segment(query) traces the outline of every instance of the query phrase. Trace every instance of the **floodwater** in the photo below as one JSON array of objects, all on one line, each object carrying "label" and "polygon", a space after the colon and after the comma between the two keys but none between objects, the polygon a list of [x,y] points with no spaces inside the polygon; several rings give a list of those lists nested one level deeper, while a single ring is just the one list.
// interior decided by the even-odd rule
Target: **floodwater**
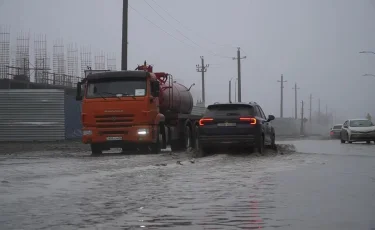
[{"label": "floodwater", "polygon": [[[191,159],[191,154],[166,152],[158,155],[132,155],[110,154],[99,157],[90,157],[88,152],[70,150],[39,152],[28,152],[0,156],[0,229],[226,229],[367,229],[375,228],[375,144],[341,144],[336,140],[299,140],[280,142],[281,146],[278,154],[272,153],[264,156],[250,155],[219,154],[198,159]],[[296,151],[285,144],[294,144]]]}]

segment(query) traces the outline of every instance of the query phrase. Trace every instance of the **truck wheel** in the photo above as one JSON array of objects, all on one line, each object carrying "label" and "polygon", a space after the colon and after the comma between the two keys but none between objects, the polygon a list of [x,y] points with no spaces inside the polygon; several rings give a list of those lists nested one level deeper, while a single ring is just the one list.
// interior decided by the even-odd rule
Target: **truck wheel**
[{"label": "truck wheel", "polygon": [[161,123],[160,127],[161,141],[161,147],[162,149],[166,149],[167,147],[167,141],[166,128],[163,123],[162,125]]},{"label": "truck wheel", "polygon": [[264,152],[264,138],[262,134],[261,138],[259,138],[257,145],[257,149],[258,153],[263,154]]},{"label": "truck wheel", "polygon": [[191,130],[189,126],[186,126],[185,129],[185,150],[189,150],[190,147],[192,147],[192,137],[191,133],[192,134]]},{"label": "truck wheel", "polygon": [[155,154],[159,154],[161,150],[161,145],[160,136],[161,132],[160,134],[160,129],[158,126],[156,133],[157,137],[156,135],[156,143],[152,143],[151,146],[151,152]]},{"label": "truck wheel", "polygon": [[100,156],[102,153],[102,149],[100,145],[101,144],[96,144],[92,143],[94,144],[90,144],[92,155],[93,156]]},{"label": "truck wheel", "polygon": [[174,140],[170,142],[171,149],[173,152],[178,151],[182,150],[181,149],[181,144],[178,140]]}]

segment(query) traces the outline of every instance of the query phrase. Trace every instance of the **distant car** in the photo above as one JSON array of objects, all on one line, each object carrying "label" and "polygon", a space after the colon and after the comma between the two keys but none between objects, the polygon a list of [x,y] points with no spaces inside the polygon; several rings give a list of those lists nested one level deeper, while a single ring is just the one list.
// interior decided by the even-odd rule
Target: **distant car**
[{"label": "distant car", "polygon": [[331,139],[336,139],[340,138],[341,128],[342,130],[342,124],[337,124],[333,126],[330,131],[330,135]]},{"label": "distant car", "polygon": [[366,119],[350,119],[345,122],[342,127],[340,134],[341,143],[345,143],[346,142],[351,143],[356,142],[365,141],[370,144],[371,140],[375,142],[375,126],[370,120]]},{"label": "distant car", "polygon": [[224,147],[255,147],[259,153],[263,153],[265,145],[275,147],[275,131],[270,122],[276,118],[272,115],[266,116],[260,106],[254,102],[249,103],[216,103],[208,106],[203,117],[199,122],[197,143],[200,155],[203,156],[220,148]]}]

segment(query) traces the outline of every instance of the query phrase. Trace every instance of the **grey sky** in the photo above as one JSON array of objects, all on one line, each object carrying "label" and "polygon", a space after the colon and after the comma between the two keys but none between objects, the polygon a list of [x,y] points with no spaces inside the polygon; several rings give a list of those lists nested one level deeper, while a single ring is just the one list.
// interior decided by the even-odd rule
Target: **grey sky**
[{"label": "grey sky", "polygon": [[[191,30],[187,30],[171,18],[151,0],[146,0],[174,26],[171,26],[162,19],[142,0],[130,0],[129,4],[143,15],[171,34],[184,42],[177,41],[146,20],[133,10],[129,8],[129,68],[134,68],[145,60],[154,65],[155,71],[164,71],[170,73],[187,85],[195,82],[194,97],[199,97],[201,82],[200,74],[196,72],[195,65],[200,63],[199,56],[204,55],[207,63],[211,64],[206,75],[206,96],[208,103],[228,100],[228,80],[237,75],[236,62],[230,59],[211,55],[210,50],[223,56],[236,56],[236,46],[240,46],[247,57],[242,63],[243,91],[243,101],[256,101],[262,105],[266,113],[279,115],[280,87],[278,81],[282,73],[287,81],[285,85],[285,116],[291,116],[294,105],[294,93],[292,89],[295,81],[299,86],[299,101],[303,99],[308,106],[308,95],[313,93],[315,111],[317,106],[317,98],[321,98],[322,111],[326,104],[345,117],[364,117],[368,111],[375,117],[375,77],[361,77],[366,73],[375,74],[375,55],[358,54],[362,50],[375,50],[375,3],[371,0],[234,0],[230,1],[218,0],[156,0],[160,6],[171,14]],[[14,38],[20,30],[29,31],[33,34],[46,33],[51,48],[55,39],[63,38],[65,42],[76,42],[80,45],[91,44],[93,52],[102,50],[111,53],[116,53],[120,63],[122,0],[0,0],[0,25],[10,25],[12,34]],[[203,48],[196,47],[177,32],[176,28]],[[226,46],[214,45],[202,37],[220,44],[230,44]]]}]

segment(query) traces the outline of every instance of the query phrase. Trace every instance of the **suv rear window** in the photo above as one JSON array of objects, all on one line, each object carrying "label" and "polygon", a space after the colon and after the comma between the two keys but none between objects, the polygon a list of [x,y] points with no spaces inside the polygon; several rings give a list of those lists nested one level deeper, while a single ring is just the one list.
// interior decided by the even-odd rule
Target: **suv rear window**
[{"label": "suv rear window", "polygon": [[341,129],[343,127],[340,125],[336,125],[338,126],[334,126],[333,129]]},{"label": "suv rear window", "polygon": [[254,116],[254,109],[252,106],[248,105],[228,104],[218,104],[216,105],[212,105],[208,106],[206,111],[205,116],[215,116],[213,115],[220,116]]}]

